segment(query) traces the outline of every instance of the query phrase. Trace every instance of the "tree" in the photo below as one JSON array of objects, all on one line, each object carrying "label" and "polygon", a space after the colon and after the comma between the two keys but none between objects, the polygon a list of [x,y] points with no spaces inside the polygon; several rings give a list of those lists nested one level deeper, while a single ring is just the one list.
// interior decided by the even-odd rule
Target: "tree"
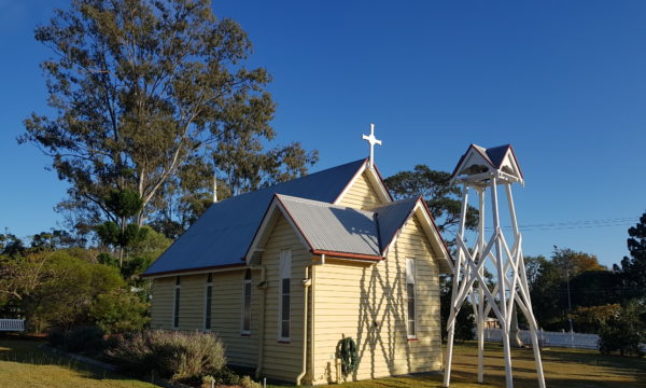
[{"label": "tree", "polygon": [[631,257],[624,257],[621,261],[620,266],[615,265],[614,268],[621,278],[623,294],[625,298],[646,298],[646,213],[644,213],[636,225],[628,229],[629,238],[627,240],[627,246]]},{"label": "tree", "polygon": [[605,271],[607,268],[599,264],[597,256],[583,252],[579,252],[568,248],[559,248],[555,246],[552,256],[552,262],[558,269],[562,273],[564,277],[570,279],[584,272],[591,271]]},{"label": "tree", "polygon": [[[449,182],[452,175],[446,172],[433,170],[428,166],[419,164],[411,171],[402,171],[386,179],[385,183],[395,199],[419,196],[423,197],[437,223],[439,230],[446,236],[460,222],[461,201],[460,196],[461,192],[458,186],[450,186]],[[478,217],[477,209],[470,206],[468,207],[466,227],[473,228],[477,225]],[[454,239],[448,237],[448,242]]]},{"label": "tree", "polygon": [[68,198],[59,204],[58,210],[70,212],[75,226],[85,231],[103,221],[112,221],[125,229],[122,215],[110,205],[113,193],[135,192],[141,204],[134,221],[140,226],[147,216],[159,210],[156,201],[163,195],[178,195],[179,169],[202,164],[224,173],[233,193],[255,188],[270,180],[280,180],[303,174],[317,159],[316,152],[307,152],[297,143],[266,150],[265,145],[276,137],[276,133],[269,123],[276,107],[265,88],[271,78],[264,68],[248,69],[243,65],[251,50],[251,42],[238,24],[228,19],[216,20],[208,0],[75,0],[68,10],[57,10],[51,22],[36,29],[34,38],[53,50],[54,57],[41,63],[47,78],[48,102],[54,114],[32,114],[25,122],[26,132],[18,141],[33,143],[52,158],[52,165],[61,179],[70,183]]},{"label": "tree", "polygon": [[640,357],[644,354],[641,348],[641,344],[646,338],[646,327],[644,318],[645,305],[634,300],[621,307],[616,315],[610,317],[605,323],[600,331],[599,349],[602,354],[608,354],[617,350],[622,355],[634,355]]}]

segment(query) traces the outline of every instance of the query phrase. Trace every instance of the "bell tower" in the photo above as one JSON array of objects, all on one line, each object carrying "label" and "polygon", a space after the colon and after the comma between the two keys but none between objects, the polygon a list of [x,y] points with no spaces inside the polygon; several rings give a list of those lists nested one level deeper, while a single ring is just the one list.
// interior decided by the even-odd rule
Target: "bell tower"
[{"label": "bell tower", "polygon": [[[482,383],[484,379],[484,321],[492,311],[502,329],[503,347],[507,388],[513,388],[511,351],[509,335],[513,311],[515,306],[523,313],[529,324],[539,386],[545,388],[545,382],[537,334],[538,326],[533,314],[522,250],[522,236],[518,226],[511,186],[516,183],[524,185],[524,178],[513,149],[510,145],[488,148],[471,145],[459,161],[452,175],[451,183],[462,186],[461,222],[456,238],[457,253],[452,267],[453,279],[450,315],[447,323],[448,339],[444,375],[444,386],[449,388],[456,317],[466,299],[472,305],[475,318],[478,347],[478,382]],[[470,247],[465,238],[465,226],[470,193],[474,193],[478,201],[479,219],[476,236]],[[505,202],[508,207],[508,216],[512,231],[508,241],[500,224],[501,214],[500,204]],[[484,277],[485,266],[494,274],[495,286],[490,290]],[[491,197],[491,208],[487,211],[485,197],[488,192]],[[499,191],[504,192],[506,198],[500,198]]]}]

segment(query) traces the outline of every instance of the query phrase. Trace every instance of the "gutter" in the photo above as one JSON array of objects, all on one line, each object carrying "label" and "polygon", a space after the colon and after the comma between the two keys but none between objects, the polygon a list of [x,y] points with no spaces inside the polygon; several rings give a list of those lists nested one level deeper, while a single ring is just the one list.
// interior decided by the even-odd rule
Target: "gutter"
[{"label": "gutter", "polygon": [[310,270],[311,266],[305,266],[305,277],[302,281],[304,288],[304,311],[303,318],[304,316],[303,331],[302,356],[302,363],[301,372],[296,378],[296,384],[297,386],[301,385],[301,381],[307,372],[307,345],[308,323],[308,290],[312,283],[312,279],[310,277]]},{"label": "gutter", "polygon": [[268,283],[266,279],[266,265],[261,265],[259,266],[251,266],[251,269],[260,269],[261,273],[261,281],[258,285],[258,288],[263,290],[262,300],[261,307],[261,315],[260,325],[258,345],[257,367],[255,371],[255,375],[256,379],[259,379],[262,372],[264,361],[264,345],[265,323],[265,316],[266,298],[268,286]]}]

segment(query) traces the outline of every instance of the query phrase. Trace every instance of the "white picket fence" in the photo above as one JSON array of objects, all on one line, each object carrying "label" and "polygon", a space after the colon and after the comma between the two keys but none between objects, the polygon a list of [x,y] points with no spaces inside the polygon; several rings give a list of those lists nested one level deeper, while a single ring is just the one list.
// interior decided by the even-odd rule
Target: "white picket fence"
[{"label": "white picket fence", "polygon": [[[598,349],[598,344],[599,336],[595,334],[588,334],[564,332],[551,332],[540,330],[538,334],[539,343],[541,347],[548,347],[546,346],[590,349]],[[498,328],[489,328],[485,330],[485,342],[502,342],[502,330]],[[520,330],[520,337],[523,343],[527,344],[531,344],[530,332],[527,330]]]},{"label": "white picket fence", "polygon": [[23,319],[0,319],[0,332],[7,331],[19,331],[21,332],[25,330],[25,320]]}]

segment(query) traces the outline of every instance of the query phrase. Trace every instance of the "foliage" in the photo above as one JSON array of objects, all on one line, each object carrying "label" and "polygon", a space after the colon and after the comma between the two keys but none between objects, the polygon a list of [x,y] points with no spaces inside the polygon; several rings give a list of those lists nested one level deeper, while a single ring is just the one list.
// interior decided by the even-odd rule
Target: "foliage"
[{"label": "foliage", "polygon": [[646,298],[646,211],[640,218],[639,222],[634,226],[629,228],[628,233],[627,246],[631,257],[624,257],[621,261],[620,266],[615,265],[615,270],[619,275],[621,279],[622,289],[628,298]]},{"label": "foliage", "polygon": [[13,234],[12,234],[7,231],[0,235],[0,254],[5,255],[11,257],[15,257],[20,255],[26,251],[26,248],[22,240]]},{"label": "foliage", "polygon": [[[465,301],[456,318],[454,338],[459,341],[464,341],[473,339],[474,335],[475,321],[472,312],[472,305],[467,301]],[[447,336],[447,325],[450,314],[452,281],[452,276],[441,276],[440,281],[440,298],[441,304],[440,308],[441,320],[441,332],[442,340],[446,342]]]},{"label": "foliage", "polygon": [[618,311],[618,313],[607,319],[600,332],[599,349],[602,354],[608,354],[612,352],[619,352],[621,356],[628,355],[634,355],[640,357],[644,354],[640,348],[642,342],[646,341],[646,325],[644,319],[644,309],[644,305],[635,301],[632,301]]},{"label": "foliage", "polygon": [[78,244],[78,242],[68,231],[57,229],[53,229],[48,232],[41,232],[34,235],[31,238],[30,249],[50,250],[68,248]]},{"label": "foliage", "polygon": [[68,352],[89,354],[94,355],[99,355],[104,349],[106,345],[104,338],[104,332],[99,328],[95,326],[84,326],[74,328],[68,331],[55,330],[48,334],[48,342],[53,346]]},{"label": "foliage", "polygon": [[[433,170],[428,166],[419,164],[411,171],[402,171],[384,180],[394,199],[407,198],[417,196],[422,196],[426,202],[441,232],[448,232],[459,223],[461,207],[460,187],[449,185],[451,174],[446,172]],[[469,206],[467,214],[467,228],[473,228],[477,225],[478,215],[477,209]]]},{"label": "foliage", "polygon": [[200,388],[211,388],[214,381],[217,387],[222,384],[228,386],[233,386],[245,388],[260,388],[263,386],[259,383],[254,381],[251,377],[246,375],[242,376],[238,375],[225,366],[216,376],[211,375],[203,376],[201,382]]},{"label": "foliage", "polygon": [[89,314],[96,323],[97,326],[107,334],[116,333],[121,333],[142,330],[149,320],[147,316],[149,305],[143,302],[137,295],[122,289],[116,289],[110,292],[98,295],[96,300],[90,308]]},{"label": "foliage", "polygon": [[607,326],[608,322],[618,316],[621,310],[621,306],[618,304],[610,304],[606,305],[594,306],[588,307],[580,306],[576,308],[572,314],[572,318],[576,324],[576,331],[586,333],[599,333],[603,328]]},{"label": "foliage", "polygon": [[338,342],[336,349],[336,357],[341,360],[342,372],[345,377],[357,371],[359,365],[358,348],[356,343],[352,337],[345,337]]},{"label": "foliage", "polygon": [[[69,331],[71,327],[97,324],[108,332],[139,329],[146,323],[148,306],[142,299],[145,295],[137,295],[126,288],[126,282],[115,266],[96,263],[91,255],[92,251],[75,248],[53,251],[34,251],[23,257],[14,258],[0,257],[0,311],[9,312],[11,316],[22,316],[27,318],[30,329],[39,332],[49,328]],[[137,264],[138,268],[128,267],[122,269],[138,273],[147,262],[138,262],[134,260],[128,264]],[[138,284],[135,280],[130,284]]]},{"label": "foliage", "polygon": [[[573,309],[579,306],[590,306],[616,303],[620,302],[620,296],[614,291],[617,287],[617,279],[615,275],[599,264],[596,256],[568,249],[561,249],[556,247],[550,259],[541,256],[525,258],[525,262],[534,314],[540,326],[548,330],[569,330],[568,319],[568,284],[569,294]],[[588,324],[584,322],[582,327],[577,326],[576,319],[574,323],[577,331],[583,330]]]},{"label": "foliage", "polygon": [[125,284],[117,269],[99,264],[91,264],[70,255],[65,252],[57,251],[48,254],[44,266],[43,275],[38,285],[24,302],[23,307],[32,324],[36,324],[36,328],[44,328],[50,326],[66,329],[91,322],[90,309],[98,296],[124,286]]},{"label": "foliage", "polygon": [[276,106],[265,88],[271,78],[264,68],[248,69],[243,65],[251,50],[251,42],[239,25],[230,19],[215,19],[209,0],[188,1],[184,0],[79,0],[72,2],[69,9],[57,10],[50,22],[35,29],[35,38],[53,51],[54,57],[41,64],[47,79],[48,101],[52,114],[33,113],[25,122],[26,131],[19,141],[33,143],[52,159],[52,165],[61,179],[70,183],[67,199],[60,203],[58,209],[69,214],[71,223],[85,233],[88,228],[110,220],[123,228],[133,210],[139,208],[134,223],[141,226],[147,216],[158,214],[162,217],[177,220],[167,209],[181,210],[185,204],[209,191],[214,169],[223,173],[229,190],[234,194],[256,188],[269,181],[280,181],[305,174],[307,166],[317,161],[317,153],[304,151],[298,142],[270,149],[264,147],[277,136],[270,124]]},{"label": "foliage", "polygon": [[156,371],[161,377],[168,378],[174,381],[189,380],[199,380],[203,376],[216,374],[227,364],[222,343],[214,334],[195,332],[190,333],[155,330],[150,330],[125,336],[123,340],[113,349],[107,353],[121,364],[124,369],[141,374]]}]

